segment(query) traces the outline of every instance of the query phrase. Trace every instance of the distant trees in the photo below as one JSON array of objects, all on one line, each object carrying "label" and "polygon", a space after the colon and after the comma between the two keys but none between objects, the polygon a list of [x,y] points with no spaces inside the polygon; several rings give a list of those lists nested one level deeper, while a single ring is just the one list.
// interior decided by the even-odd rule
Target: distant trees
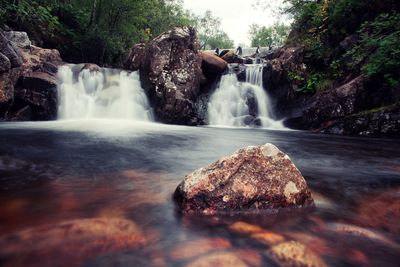
[{"label": "distant trees", "polygon": [[117,64],[130,46],[134,43],[146,41],[174,26],[194,25],[196,19],[187,11],[183,9],[179,0],[45,0],[0,0],[0,27],[7,25],[14,29],[28,32],[29,36],[36,44],[59,49],[64,59],[73,62],[81,62],[88,61],[103,65]]},{"label": "distant trees", "polygon": [[197,17],[197,21],[194,26],[197,28],[201,45],[201,49],[207,49],[209,50],[219,48],[233,48],[234,44],[233,40],[231,40],[227,34],[221,30],[221,22],[220,18],[214,16],[210,10],[207,10],[203,17]]},{"label": "distant trees", "polygon": [[260,26],[256,24],[252,24],[250,27],[249,34],[251,41],[251,46],[255,47],[260,46],[266,47],[279,46],[283,45],[288,35],[290,30],[290,26],[288,26],[282,23],[276,23],[272,26],[267,27],[265,26]]},{"label": "distant trees", "polygon": [[197,17],[182,7],[182,0],[0,0],[0,29],[6,25],[16,30],[26,31],[34,43],[46,47],[59,49],[65,61],[76,62],[92,62],[101,65],[118,65],[126,51],[135,43],[148,41],[163,32],[175,26],[194,26],[198,29],[202,48],[213,49],[217,47],[233,47],[233,41],[220,29],[221,21],[209,11],[202,17]]}]

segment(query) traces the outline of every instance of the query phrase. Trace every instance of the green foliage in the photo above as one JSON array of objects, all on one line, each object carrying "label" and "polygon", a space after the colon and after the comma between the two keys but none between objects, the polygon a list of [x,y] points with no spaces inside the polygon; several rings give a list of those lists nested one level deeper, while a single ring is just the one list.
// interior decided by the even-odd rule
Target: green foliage
[{"label": "green foliage", "polygon": [[376,18],[374,21],[369,21],[364,23],[359,31],[360,39],[359,44],[345,54],[353,59],[352,66],[362,65],[361,70],[369,77],[381,79],[385,83],[391,87],[398,86],[400,81],[400,13],[393,13],[391,14],[385,13]]},{"label": "green foliage", "polygon": [[195,18],[184,9],[180,0],[73,0],[66,1],[60,0],[0,0],[0,27],[7,25],[16,30],[26,31],[34,42],[38,45],[59,49],[64,59],[73,62],[92,62],[102,65],[117,65],[125,53],[134,43],[147,41],[174,26],[195,25]]},{"label": "green foliage", "polygon": [[228,49],[234,47],[234,42],[229,37],[226,33],[220,30],[221,26],[221,22],[220,18],[214,16],[210,10],[207,10],[203,17],[197,17],[195,21],[195,26],[198,32],[201,45],[201,49],[212,50],[218,48],[224,48]]},{"label": "green foliage", "polygon": [[316,92],[325,90],[329,88],[331,86],[332,82],[325,74],[321,73],[311,73],[310,75],[306,75],[302,73],[298,73],[294,71],[292,71],[288,73],[288,77],[290,81],[294,84],[296,84],[298,89],[297,90],[298,92],[307,93],[312,93],[312,94]]},{"label": "green foliage", "polygon": [[290,27],[281,23],[277,23],[269,27],[261,26],[254,24],[250,26],[249,34],[251,40],[251,44],[253,47],[260,46],[266,47],[279,46],[283,45],[289,33]]}]

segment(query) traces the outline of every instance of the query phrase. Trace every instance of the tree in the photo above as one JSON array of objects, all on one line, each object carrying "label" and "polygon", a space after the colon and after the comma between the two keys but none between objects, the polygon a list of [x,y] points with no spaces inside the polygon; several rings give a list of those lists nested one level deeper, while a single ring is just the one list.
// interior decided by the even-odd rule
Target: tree
[{"label": "tree", "polygon": [[210,10],[207,10],[203,17],[197,18],[197,22],[195,26],[198,32],[199,37],[201,46],[201,49],[205,49],[228,48],[232,48],[234,45],[233,41],[229,37],[226,33],[220,30],[221,26],[221,22],[220,18],[214,16]]},{"label": "tree", "polygon": [[275,46],[279,46],[283,45],[289,33],[290,27],[281,23],[277,23],[272,26],[268,27],[264,26],[260,26],[256,24],[252,24],[250,27],[249,33],[251,41],[251,45],[254,47],[259,46],[265,46],[270,47]]},{"label": "tree", "polygon": [[62,57],[68,62],[92,62],[101,65],[118,65],[126,51],[136,42],[145,42],[174,26],[195,25],[196,19],[189,12],[183,9],[181,0],[17,0],[0,0],[0,27],[6,25],[15,30],[26,31],[34,42],[39,45],[60,50]]}]

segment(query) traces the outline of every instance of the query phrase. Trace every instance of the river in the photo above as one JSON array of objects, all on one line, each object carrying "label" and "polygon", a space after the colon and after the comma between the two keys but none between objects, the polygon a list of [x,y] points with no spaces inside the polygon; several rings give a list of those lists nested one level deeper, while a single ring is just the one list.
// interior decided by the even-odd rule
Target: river
[{"label": "river", "polygon": [[[393,219],[399,218],[400,200],[400,143],[397,139],[361,138],[321,135],[305,132],[242,128],[187,127],[113,120],[77,120],[71,121],[17,123],[1,123],[0,128],[0,235],[0,265],[5,266],[197,266],[209,255],[228,255],[246,265],[232,263],[231,266],[277,266],[267,252],[273,242],[263,242],[249,233],[238,233],[232,225],[239,222],[258,227],[287,241],[296,240],[306,245],[310,251],[329,266],[398,266],[400,251],[400,222]],[[317,203],[315,208],[304,210],[283,210],[277,213],[247,214],[236,214],[220,216],[182,216],[176,210],[171,197],[176,187],[186,174],[248,145],[264,144],[268,142],[273,143],[289,155],[305,177]],[[129,225],[121,230],[121,221]]]}]

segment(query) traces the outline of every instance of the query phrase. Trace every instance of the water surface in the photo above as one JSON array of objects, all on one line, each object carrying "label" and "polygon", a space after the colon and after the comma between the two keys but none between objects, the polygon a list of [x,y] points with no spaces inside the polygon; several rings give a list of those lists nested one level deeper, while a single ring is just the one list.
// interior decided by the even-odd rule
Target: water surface
[{"label": "water surface", "polygon": [[[249,233],[235,231],[235,223],[240,222],[259,227],[288,241],[295,240],[303,244],[329,266],[398,266],[400,239],[400,141],[393,139],[339,137],[293,131],[277,131],[250,129],[185,127],[123,121],[62,121],[43,123],[4,123],[0,125],[0,250],[0,265],[9,266],[186,266],[210,255],[234,255],[248,266],[276,266],[268,253],[274,242],[264,242]],[[176,211],[171,197],[176,187],[187,173],[206,165],[245,146],[262,144],[271,142],[288,154],[304,175],[316,201],[316,208],[309,210],[284,210],[275,214],[271,213],[205,217],[200,216],[182,217]]]}]

